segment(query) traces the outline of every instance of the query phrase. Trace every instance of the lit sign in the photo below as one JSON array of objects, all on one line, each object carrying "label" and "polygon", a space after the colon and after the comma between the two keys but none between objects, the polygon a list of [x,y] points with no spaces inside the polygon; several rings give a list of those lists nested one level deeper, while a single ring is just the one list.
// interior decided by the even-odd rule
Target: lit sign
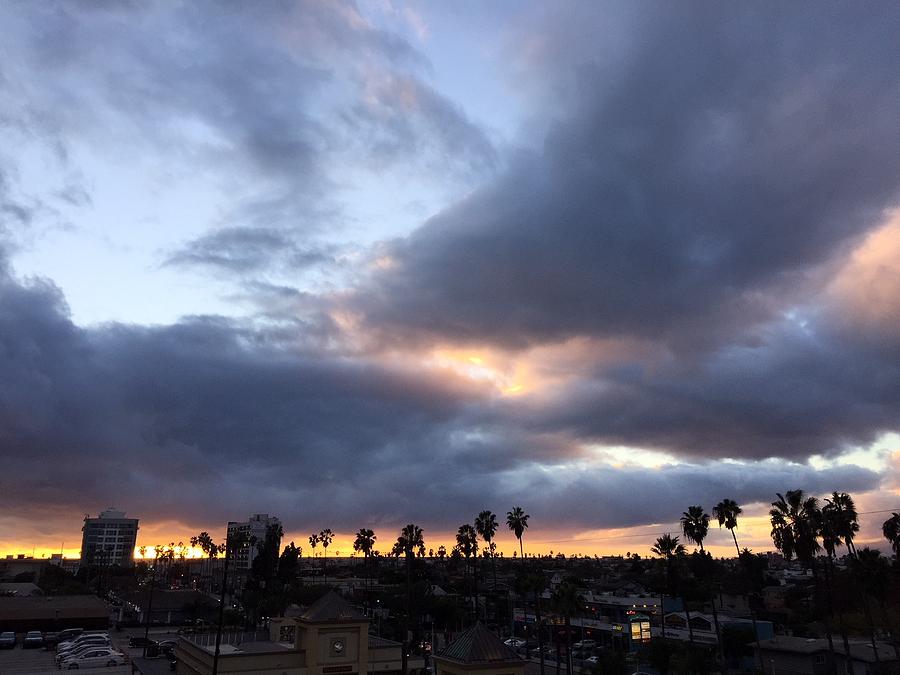
[{"label": "lit sign", "polygon": [[651,637],[650,626],[649,621],[633,621],[630,626],[630,636],[632,641],[639,642],[649,642]]}]

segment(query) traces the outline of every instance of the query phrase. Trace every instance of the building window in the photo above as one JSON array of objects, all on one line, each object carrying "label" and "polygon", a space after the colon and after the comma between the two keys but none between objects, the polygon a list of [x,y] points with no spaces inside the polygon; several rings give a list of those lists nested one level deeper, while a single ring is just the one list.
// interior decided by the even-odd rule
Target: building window
[{"label": "building window", "polygon": [[817,665],[821,665],[825,664],[825,655],[820,653],[821,654],[816,654],[814,658],[814,663]]}]

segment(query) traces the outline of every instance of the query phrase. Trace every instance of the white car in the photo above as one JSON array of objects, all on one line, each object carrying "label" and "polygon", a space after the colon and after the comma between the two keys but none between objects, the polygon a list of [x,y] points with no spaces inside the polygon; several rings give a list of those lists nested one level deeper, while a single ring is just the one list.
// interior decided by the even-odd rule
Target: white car
[{"label": "white car", "polygon": [[63,660],[59,666],[63,669],[98,668],[98,667],[122,665],[126,663],[125,655],[108,647],[99,647],[94,649],[90,649],[78,655]]},{"label": "white car", "polygon": [[83,634],[71,640],[59,643],[57,646],[57,651],[60,652],[100,639],[108,639],[108,633],[92,633],[90,634]]},{"label": "white car", "polygon": [[594,665],[598,663],[599,661],[599,657],[597,656],[590,656],[584,660],[584,664]]},{"label": "white car", "polygon": [[573,644],[573,648],[578,649],[594,649],[596,646],[596,640],[590,639],[579,641]]},{"label": "white car", "polygon": [[93,641],[82,644],[56,654],[56,662],[59,663],[64,660],[80,654],[87,650],[102,648],[110,648],[111,645],[108,639],[101,641]]},{"label": "white car", "polygon": [[503,641],[505,645],[515,648],[521,648],[526,646],[527,642],[523,639],[515,638],[511,637]]}]

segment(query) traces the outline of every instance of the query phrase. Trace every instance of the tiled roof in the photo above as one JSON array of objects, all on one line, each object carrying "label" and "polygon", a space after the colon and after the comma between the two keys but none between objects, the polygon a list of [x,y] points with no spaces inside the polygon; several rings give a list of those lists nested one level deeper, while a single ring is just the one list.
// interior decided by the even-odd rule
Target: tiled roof
[{"label": "tiled roof", "polygon": [[329,591],[306,609],[300,616],[301,620],[320,623],[350,621],[365,621],[366,617],[356,610],[345,600],[335,592]]},{"label": "tiled roof", "polygon": [[522,660],[514,650],[503,643],[497,636],[486,629],[479,621],[472,627],[458,636],[438,657],[460,663],[471,664],[483,664],[513,662],[518,662]]}]

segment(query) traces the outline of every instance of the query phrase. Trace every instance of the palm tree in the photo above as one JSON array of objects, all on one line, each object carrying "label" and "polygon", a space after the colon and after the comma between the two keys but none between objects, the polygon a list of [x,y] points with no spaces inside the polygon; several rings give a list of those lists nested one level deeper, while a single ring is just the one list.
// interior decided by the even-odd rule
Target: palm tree
[{"label": "palm tree", "polygon": [[[850,563],[854,578],[860,581],[863,588],[863,604],[866,617],[870,630],[870,639],[876,664],[880,662],[880,657],[876,646],[874,622],[871,609],[868,600],[869,596],[876,599],[882,611],[882,619],[887,627],[891,628],[885,607],[885,600],[887,596],[888,580],[888,561],[882,556],[880,551],[870,549],[867,547],[860,550],[851,558]],[[896,655],[900,659],[900,651],[895,643],[894,647]]]},{"label": "palm tree", "polygon": [[482,510],[475,519],[475,526],[476,532],[480,535],[487,545],[486,549],[490,554],[492,566],[492,572],[494,584],[494,594],[497,590],[496,566],[495,561],[493,540],[498,528],[496,516],[489,510]]},{"label": "palm tree", "polygon": [[532,571],[527,573],[523,579],[523,590],[535,593],[535,605],[537,629],[537,638],[539,651],[540,671],[540,675],[545,675],[545,658],[543,636],[542,605],[542,596],[547,584],[546,578],[538,564]]},{"label": "palm tree", "polygon": [[578,611],[580,595],[575,584],[569,581],[563,581],[558,587],[553,596],[553,602],[558,612],[564,615],[566,630],[566,641],[567,675],[572,675],[571,640],[571,618]]},{"label": "palm tree", "polygon": [[470,557],[474,559],[473,566],[474,598],[474,610],[476,621],[479,613],[478,608],[477,569],[478,539],[478,535],[474,528],[469,523],[460,526],[456,535],[457,546],[460,552],[466,558],[466,567],[468,567]]},{"label": "palm tree", "polygon": [[[821,517],[819,525],[819,530],[822,540],[822,544],[827,556],[824,569],[827,588],[826,592],[829,616],[833,617],[835,613],[832,588],[832,579],[834,575],[834,560],[837,548],[846,541],[842,538],[841,533],[844,528],[842,522],[844,516],[829,502],[821,511]],[[839,629],[843,643],[845,654],[850,654],[848,635],[844,625],[843,613],[839,607],[837,611]],[[847,659],[846,663],[848,675],[854,675],[852,659]]]},{"label": "palm tree", "polygon": [[[668,594],[672,596],[672,581],[671,577],[673,556],[683,555],[685,551],[684,546],[680,543],[678,537],[672,537],[668,533],[656,539],[655,545],[650,549],[653,553],[665,558],[666,564],[666,589]],[[665,639],[665,619],[664,596],[660,595],[660,613],[663,639]]]},{"label": "palm tree", "polygon": [[897,559],[900,560],[900,512],[895,512],[882,524],[882,532],[885,539],[889,541]]},{"label": "palm tree", "polygon": [[411,577],[412,566],[416,551],[422,557],[425,551],[424,534],[422,529],[414,524],[408,524],[401,531],[396,543],[396,547],[405,554],[406,564],[406,586],[407,594],[406,611],[404,621],[402,656],[402,674],[406,675],[408,668],[407,660],[409,627],[409,623],[411,616],[411,598],[412,594]]},{"label": "palm tree", "polygon": [[510,530],[513,531],[520,545],[520,557],[524,562],[523,535],[525,530],[528,526],[528,521],[529,517],[520,506],[517,506],[507,513],[507,524]]},{"label": "palm tree", "polygon": [[313,550],[313,557],[315,557],[315,549],[320,541],[318,533],[312,533],[308,538],[309,543]]},{"label": "palm tree", "polygon": [[855,546],[853,540],[860,528],[854,501],[850,495],[844,492],[833,492],[831,498],[825,498],[826,505],[821,511],[830,513],[832,518],[832,524],[835,528],[837,533],[844,542],[850,553],[855,554]]},{"label": "palm tree", "polygon": [[740,560],[740,549],[736,537],[735,530],[737,527],[737,518],[742,514],[742,510],[736,501],[726,498],[719,502],[712,510],[713,514],[717,519],[720,528],[723,526],[731,532],[735,545],[738,557]]},{"label": "palm tree", "polygon": [[[738,518],[742,513],[741,507],[732,499],[725,498],[718,503],[713,509],[713,514],[717,519],[720,528],[723,526],[731,532],[738,556],[738,565],[742,563],[741,551],[737,541],[735,532],[738,524]],[[765,668],[761,649],[759,643],[759,636],[755,617],[756,611],[751,602],[750,609],[750,614],[754,636],[760,663],[760,671],[765,673]]]},{"label": "palm tree", "polygon": [[370,556],[375,544],[377,537],[372,529],[361,528],[357,534],[353,545],[353,549],[358,552],[362,551],[364,553],[366,576],[366,599],[365,606],[367,615],[369,610],[371,577],[370,570]]},{"label": "palm tree", "polygon": [[[706,556],[704,541],[708,534],[709,530],[710,516],[706,513],[701,505],[690,506],[682,515],[680,521],[683,533],[687,539],[699,545],[701,555]],[[720,654],[724,662],[725,658],[720,633],[717,611],[714,597],[712,603],[712,610],[716,635]],[[689,616],[686,605],[686,616]]]},{"label": "palm tree", "polygon": [[323,547],[323,581],[327,586],[327,549],[333,540],[334,534],[330,528],[321,530],[318,536],[320,542]]},{"label": "palm tree", "polygon": [[770,512],[770,520],[772,527],[771,536],[776,547],[788,561],[795,556],[803,563],[813,567],[815,556],[821,549],[818,539],[821,517],[818,505],[818,500],[814,497],[807,497],[802,490],[789,490],[783,495],[777,493],[778,499],[772,505]]}]

